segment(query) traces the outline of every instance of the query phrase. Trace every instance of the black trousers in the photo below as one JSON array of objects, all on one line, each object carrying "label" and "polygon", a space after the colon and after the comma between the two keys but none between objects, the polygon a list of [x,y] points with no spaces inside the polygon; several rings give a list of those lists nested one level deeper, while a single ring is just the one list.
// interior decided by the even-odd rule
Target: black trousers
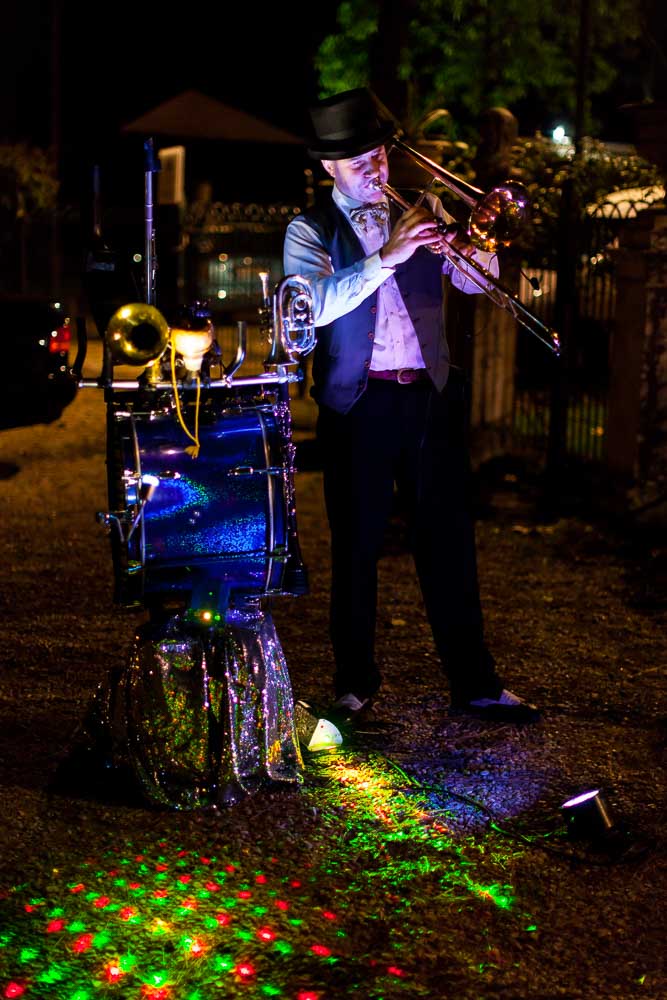
[{"label": "black trousers", "polygon": [[377,564],[392,509],[395,486],[408,523],[410,543],[435,644],[449,681],[452,704],[460,704],[476,697],[496,697],[502,688],[492,657],[485,646],[477,577],[474,527],[469,511],[469,461],[465,438],[465,405],[463,379],[454,372],[441,395],[426,381],[406,385],[371,378],[362,397],[345,416],[321,406],[318,421],[318,441],[323,460],[325,498],[331,534],[332,567],[330,628],[336,668],[335,685],[336,696],[351,692],[362,698],[376,693],[382,680],[374,655],[377,594]]}]

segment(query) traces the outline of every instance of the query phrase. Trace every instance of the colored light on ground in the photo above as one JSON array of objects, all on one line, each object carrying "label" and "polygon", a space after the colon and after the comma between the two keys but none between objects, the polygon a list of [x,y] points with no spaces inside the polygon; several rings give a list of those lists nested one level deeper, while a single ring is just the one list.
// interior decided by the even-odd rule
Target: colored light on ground
[{"label": "colored light on ground", "polygon": [[315,992],[311,991],[300,991],[297,995],[296,1000],[319,1000],[319,994]]},{"label": "colored light on ground", "polygon": [[405,973],[402,969],[396,966],[389,966],[387,969],[388,974],[398,977],[404,977]]},{"label": "colored light on ground", "polygon": [[57,919],[49,922],[46,928],[46,933],[53,933],[61,931],[65,925],[65,921],[61,919]]},{"label": "colored light on ground", "polygon": [[315,954],[322,957],[327,957],[331,955],[331,950],[325,946],[319,944],[315,944],[311,946],[311,951]]},{"label": "colored light on ground", "polygon": [[118,963],[111,963],[105,967],[104,973],[108,982],[118,982],[125,974]]},{"label": "colored light on ground", "polygon": [[231,922],[231,917],[226,913],[219,913],[214,916],[216,921],[219,926],[226,926]]},{"label": "colored light on ground", "polygon": [[247,979],[253,977],[256,973],[254,967],[249,963],[245,962],[240,964],[235,967],[234,971],[237,975],[243,979]]},{"label": "colored light on ground", "polygon": [[267,941],[272,941],[276,939],[276,934],[269,928],[263,927],[265,928],[261,928],[257,931],[257,935],[260,940]]},{"label": "colored light on ground", "polygon": [[199,957],[203,955],[207,949],[207,944],[199,938],[187,939],[186,943],[186,947],[189,954],[195,957]]},{"label": "colored light on ground", "polygon": [[145,984],[142,988],[141,995],[144,1000],[169,1000],[171,994],[168,986],[155,987]]},{"label": "colored light on ground", "polygon": [[93,940],[93,934],[87,933],[77,938],[72,944],[72,950],[76,953],[83,953],[91,948]]},{"label": "colored light on ground", "polygon": [[11,982],[6,986],[4,994],[5,998],[14,998],[22,996],[25,992],[25,986],[22,985],[16,982]]}]

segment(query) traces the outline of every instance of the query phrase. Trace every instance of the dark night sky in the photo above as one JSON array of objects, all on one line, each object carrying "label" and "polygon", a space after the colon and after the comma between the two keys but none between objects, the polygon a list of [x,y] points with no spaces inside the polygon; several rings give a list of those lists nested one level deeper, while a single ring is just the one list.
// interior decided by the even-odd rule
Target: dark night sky
[{"label": "dark night sky", "polygon": [[[282,6],[261,7],[243,0],[236,5],[185,0],[170,14],[162,4],[120,0],[107,4],[84,4],[62,0],[60,57],[61,161],[65,183],[74,189],[90,164],[132,150],[131,141],[120,137],[121,126],[183,90],[194,88],[302,136],[307,126],[307,105],[317,96],[313,56],[321,40],[335,25],[336,3],[317,5],[298,0]],[[3,10],[0,105],[0,140],[24,140],[46,147],[52,144],[54,114],[52,62],[52,0],[10,0]]]},{"label": "dark night sky", "polygon": [[[120,127],[165,100],[192,87],[300,135],[307,130],[307,105],[317,96],[313,57],[322,38],[334,29],[337,0],[321,3],[302,0],[266,7],[239,0],[236,5],[187,0],[175,4],[175,13],[167,12],[167,5],[136,0],[114,0],[107,4],[85,4],[75,0],[7,0],[3,6],[0,60],[0,141],[24,139],[46,147],[52,142],[54,114],[52,60],[52,10],[58,4],[61,10],[61,97],[61,174],[72,190],[80,183],[89,163],[125,157],[129,140],[121,138]],[[641,97],[617,93],[611,98],[616,104]],[[627,139],[631,136],[618,134],[606,138]],[[228,165],[236,150],[226,152]],[[617,114],[614,125],[625,125]],[[255,156],[267,156],[264,146]],[[264,200],[258,190],[255,200]]]}]

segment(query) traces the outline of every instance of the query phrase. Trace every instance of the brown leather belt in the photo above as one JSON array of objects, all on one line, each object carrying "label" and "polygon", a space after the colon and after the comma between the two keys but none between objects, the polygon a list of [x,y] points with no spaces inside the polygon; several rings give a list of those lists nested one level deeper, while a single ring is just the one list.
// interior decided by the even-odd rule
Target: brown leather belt
[{"label": "brown leather belt", "polygon": [[428,381],[429,377],[426,369],[422,368],[415,369],[411,368],[404,368],[396,370],[369,370],[368,375],[368,379],[377,379],[397,382],[400,384],[411,384],[421,381]]}]

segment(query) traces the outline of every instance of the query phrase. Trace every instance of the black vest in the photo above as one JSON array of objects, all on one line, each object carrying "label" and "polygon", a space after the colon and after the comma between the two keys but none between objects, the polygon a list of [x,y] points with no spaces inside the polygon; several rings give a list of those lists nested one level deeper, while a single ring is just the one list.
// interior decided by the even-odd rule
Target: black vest
[{"label": "black vest", "polygon": [[[313,366],[313,383],[312,394],[316,401],[342,413],[347,412],[366,389],[375,333],[377,291],[352,310],[327,326],[318,327]],[[399,290],[416,332],[425,367],[439,392],[445,387],[449,371],[449,351],[444,332],[442,259],[422,247],[407,261],[395,267],[395,276]],[[315,230],[330,256],[334,272],[347,267],[366,256],[347,216],[332,202],[299,217]]]}]

